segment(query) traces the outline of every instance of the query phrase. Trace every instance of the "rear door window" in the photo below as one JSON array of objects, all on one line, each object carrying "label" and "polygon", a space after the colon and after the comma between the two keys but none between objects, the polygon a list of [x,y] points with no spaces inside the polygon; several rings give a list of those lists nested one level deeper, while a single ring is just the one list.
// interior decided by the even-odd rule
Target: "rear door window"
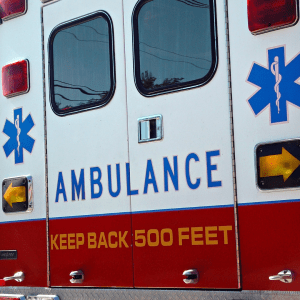
[{"label": "rear door window", "polygon": [[112,39],[112,25],[109,16],[103,12],[101,12],[89,17],[60,26],[54,30],[50,40],[50,63],[51,103],[53,111],[59,115],[63,115],[97,107],[107,104],[113,95],[114,87],[113,48]]},{"label": "rear door window", "polygon": [[186,87],[190,87],[206,83],[212,76],[216,66],[216,42],[214,24],[214,13],[213,2],[209,0],[157,0],[149,1],[143,0],[138,3],[133,16],[134,34],[135,70],[136,83],[140,92],[145,95],[149,95]]}]

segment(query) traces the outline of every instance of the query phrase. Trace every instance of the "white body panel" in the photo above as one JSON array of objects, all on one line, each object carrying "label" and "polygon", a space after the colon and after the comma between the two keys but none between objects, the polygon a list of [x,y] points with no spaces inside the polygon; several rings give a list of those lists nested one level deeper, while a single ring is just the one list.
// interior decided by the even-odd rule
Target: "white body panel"
[{"label": "white body panel", "polygon": [[[31,175],[33,179],[33,186],[34,208],[31,213],[16,213],[5,214],[1,208],[0,213],[0,223],[22,220],[27,220],[46,219],[45,174],[44,126],[43,84],[41,41],[40,12],[40,2],[31,1],[26,14],[11,20],[3,22],[0,28],[0,37],[1,41],[0,54],[0,64],[1,68],[8,64],[25,59],[29,59],[30,87],[29,93],[10,98],[4,97],[1,88],[0,97],[0,124],[1,128],[0,141],[1,148],[0,163],[1,167],[0,174],[0,183],[5,178],[26,175]],[[15,164],[14,150],[7,158],[2,147],[10,138],[2,132],[6,121],[7,120],[14,124],[14,109],[22,108],[23,122],[30,113],[34,123],[34,125],[27,135],[32,137],[35,141],[31,154],[24,149],[23,152],[23,163]]]},{"label": "white body panel", "polygon": [[287,101],[288,122],[276,123],[271,124],[270,117],[270,108],[269,106],[256,116],[255,116],[247,100],[260,88],[246,82],[254,62],[268,69],[268,49],[276,48],[281,46],[285,46],[285,61],[287,65],[300,51],[299,30],[299,23],[291,27],[270,32],[259,35],[252,35],[247,26],[247,3],[244,1],[229,1],[229,19],[232,86],[234,130],[235,136],[235,145],[238,201],[240,204],[245,203],[271,201],[293,199],[299,199],[299,190],[291,189],[286,189],[267,191],[263,191],[259,190],[256,184],[256,172],[255,149],[257,144],[296,138],[299,138],[300,113],[300,109]]},{"label": "white body panel", "polygon": [[[48,39],[53,28],[62,23],[97,11],[106,11],[113,20],[115,51],[116,79],[116,89],[112,100],[104,107],[63,117],[57,116],[50,107],[49,94],[49,87],[48,50],[46,54],[46,80],[47,130],[49,185],[49,204],[50,218],[85,215],[118,213],[130,211],[130,199],[126,194],[126,179],[125,164],[128,160],[126,102],[125,75],[124,64],[123,36],[122,1],[106,3],[102,1],[88,0],[83,7],[82,2],[64,1],[52,3],[44,8],[45,44],[48,45]],[[85,182],[86,200],[71,201],[71,170],[75,170],[77,180],[83,167],[85,171]],[[102,174],[103,193],[99,199],[91,199],[90,180],[90,167],[100,167]],[[120,163],[121,179],[121,193],[115,199],[108,194],[107,165],[112,164],[113,185],[116,177],[115,172],[117,163]],[[55,203],[58,175],[59,171],[63,173],[65,186],[68,202],[64,202],[62,197]]]},{"label": "white body panel", "polygon": [[[136,4],[136,0],[126,0],[124,7],[125,31],[125,39],[128,111],[129,149],[132,172],[132,189],[139,189],[139,195],[132,196],[132,208],[134,212],[140,211],[161,210],[181,208],[233,205],[232,155],[231,150],[230,111],[228,88],[227,50],[225,34],[224,1],[217,1],[216,7],[218,19],[217,29],[218,43],[218,64],[216,72],[211,81],[203,86],[171,93],[149,97],[142,96],[138,91],[135,85],[133,66],[132,25],[129,21]],[[137,127],[138,118],[151,116],[161,114],[163,118],[163,140],[138,144]],[[176,192],[169,178],[169,192],[164,192],[164,181],[163,158],[167,157],[173,169],[173,156],[178,156],[179,188]],[[208,188],[206,152],[219,150],[221,155],[212,157],[211,162],[217,165],[217,170],[212,171],[212,181],[222,181],[222,186]],[[200,162],[190,161],[190,171],[191,179],[194,183],[197,178],[201,178],[200,186],[192,191],[187,184],[185,176],[185,160],[189,153],[195,153],[199,158]],[[143,194],[147,161],[151,158],[156,178],[158,193],[153,192],[153,185],[148,185],[148,194]]]}]

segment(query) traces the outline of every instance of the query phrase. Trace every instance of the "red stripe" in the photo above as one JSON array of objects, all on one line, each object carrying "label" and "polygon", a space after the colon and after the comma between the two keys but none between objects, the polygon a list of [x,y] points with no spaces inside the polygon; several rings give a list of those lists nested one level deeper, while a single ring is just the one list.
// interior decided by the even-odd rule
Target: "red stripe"
[{"label": "red stripe", "polygon": [[282,270],[289,269],[295,272],[297,276],[300,272],[300,257],[299,253],[300,245],[299,231],[300,227],[300,219],[299,215],[300,209],[300,202],[290,202],[288,203],[280,203],[264,205],[258,205],[242,206],[238,207],[241,258],[242,272],[242,287],[246,290],[270,290],[293,291],[300,291],[300,281],[296,280],[292,283],[288,284],[278,281],[270,281],[269,276],[275,275]]},{"label": "red stripe", "polygon": [[[174,234],[172,246],[164,246],[160,245],[156,247],[134,247],[134,270],[135,286],[140,287],[153,287],[204,288],[210,288],[231,289],[238,288],[235,238],[234,227],[234,211],[233,207],[223,208],[207,209],[184,211],[175,211],[133,215],[133,227],[136,229],[158,229],[160,233],[163,228],[170,228]],[[228,244],[224,244],[224,235],[222,231],[210,231],[211,234],[215,234],[218,236],[209,239],[219,242],[217,245],[207,245],[205,235],[205,227],[215,227],[219,228],[219,226],[231,226],[232,230],[228,232]],[[200,277],[198,284],[194,285],[186,285],[183,281],[182,272],[189,269],[197,269],[199,273]],[[203,238],[197,238],[198,241],[203,241],[203,245],[192,245],[192,241],[191,234],[192,228],[202,227],[204,232],[198,231],[194,233],[203,233]],[[189,228],[189,231],[184,232],[185,237],[190,238],[182,240],[182,245],[179,244],[179,228]],[[151,234],[150,239],[155,240],[155,234]]]},{"label": "red stripe", "polygon": [[[116,216],[109,216],[67,219],[50,220],[49,226],[50,234],[50,243],[51,241],[51,234],[53,239],[57,236],[57,241],[50,251],[51,283],[52,286],[86,286],[109,287],[113,286],[122,287],[133,287],[132,264],[131,231],[131,219],[130,215],[118,215]],[[124,234],[127,230],[126,241],[128,248],[122,243],[120,248],[118,243],[118,248],[109,248],[108,232],[117,232],[118,236],[120,231]],[[83,284],[71,284],[69,280],[72,278],[69,275],[71,271],[76,271],[83,270],[85,277]],[[97,244],[96,248],[89,248],[88,237],[88,233],[96,235]],[[100,233],[105,232],[105,239],[107,243],[107,249],[103,244],[98,248]],[[84,234],[84,244],[80,246],[81,240],[81,235],[78,235],[78,245],[76,245],[76,234]],[[111,242],[114,246],[116,241],[119,242],[119,238],[111,237]],[[70,245],[64,243],[69,237]],[[76,249],[61,249],[60,246],[70,248]],[[75,243],[74,239],[72,234],[75,234]],[[59,249],[56,249],[55,244]]]},{"label": "red stripe", "polygon": [[0,278],[12,276],[19,271],[23,271],[25,274],[25,280],[19,283],[15,281],[6,281],[7,286],[47,286],[47,258],[46,235],[46,220],[38,220],[40,221],[21,222],[0,224],[0,230],[1,234],[0,243],[0,250],[17,250],[18,258],[15,260],[0,260]]},{"label": "red stripe", "polygon": [[[235,238],[234,227],[234,211],[232,206],[224,208],[144,213],[132,215],[133,237],[134,277],[133,273],[131,235],[131,215],[122,215],[82,218],[50,220],[50,242],[52,239],[52,250],[50,250],[51,276],[51,286],[72,286],[69,275],[71,271],[82,270],[85,275],[85,283],[77,285],[82,286],[107,287],[111,286],[126,287],[162,287],[195,288],[218,288],[229,289],[238,288]],[[195,285],[186,285],[183,281],[182,271],[195,267],[200,273],[199,283]],[[123,235],[127,232],[125,242],[128,248],[123,243],[120,249],[119,232]],[[224,231],[222,226],[228,226],[232,229],[227,232],[228,238],[228,244],[224,240]],[[180,246],[179,232],[180,228],[187,228],[182,236],[186,237]],[[136,236],[145,236],[146,244],[139,248],[137,243],[143,244],[143,239],[136,241]],[[203,243],[203,245],[192,245],[192,231],[194,231],[195,243]],[[205,237],[206,228],[210,229],[208,242]],[[170,234],[173,238],[173,243],[170,242]],[[144,234],[137,230],[145,230]],[[79,244],[75,243],[78,237]],[[208,244],[214,242],[218,245]],[[92,237],[89,242],[88,236]],[[115,247],[117,241],[119,246]],[[84,242],[81,241],[84,235]]]}]

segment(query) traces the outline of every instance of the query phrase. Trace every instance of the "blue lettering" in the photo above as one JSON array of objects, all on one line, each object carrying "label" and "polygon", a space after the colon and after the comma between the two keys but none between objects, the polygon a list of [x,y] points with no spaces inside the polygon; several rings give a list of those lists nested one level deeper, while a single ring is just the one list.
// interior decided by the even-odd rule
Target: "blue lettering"
[{"label": "blue lettering", "polygon": [[[102,176],[101,169],[98,167],[92,167],[94,168],[90,168],[90,174],[91,192],[91,197],[92,199],[99,198],[102,194],[103,189],[102,184],[100,181]],[[95,193],[95,188],[94,190],[95,185],[98,185],[99,192]],[[97,172],[98,174],[97,178],[94,178],[94,173]]]},{"label": "blue lettering", "polygon": [[120,164],[116,164],[116,168],[117,186],[117,191],[115,192],[113,192],[112,187],[111,170],[111,165],[109,165],[107,166],[108,174],[108,184],[109,192],[112,197],[117,197],[120,193],[121,189],[120,178]]},{"label": "blue lettering", "polygon": [[137,190],[131,190],[130,174],[130,163],[126,163],[126,171],[127,187],[127,195],[138,195],[139,191]]},{"label": "blue lettering", "polygon": [[85,200],[85,193],[84,176],[84,169],[81,169],[78,183],[76,178],[75,171],[73,170],[71,170],[72,191],[72,199],[74,202],[75,198],[75,189],[76,191],[78,201],[80,197],[80,193],[82,189],[82,200]]},{"label": "blue lettering", "polygon": [[63,176],[62,172],[59,172],[58,177],[57,187],[56,196],[55,202],[58,202],[59,200],[59,195],[62,194],[63,194],[64,202],[67,202],[67,198],[65,188],[63,177]]},{"label": "blue lettering", "polygon": [[148,190],[148,185],[151,184],[153,185],[154,191],[156,194],[158,191],[157,185],[153,168],[151,160],[149,160],[151,159],[147,160],[147,166],[145,179],[144,190],[143,194],[147,194]]},{"label": "blue lettering", "polygon": [[206,152],[207,170],[207,181],[208,187],[218,187],[222,186],[222,182],[220,181],[213,181],[212,178],[212,171],[217,170],[217,165],[211,163],[211,157],[215,156],[219,156],[220,155],[220,151],[218,150],[214,150],[216,151],[212,151]]},{"label": "blue lettering", "polygon": [[200,178],[197,178],[195,183],[192,183],[190,176],[190,160],[193,159],[197,162],[199,161],[199,157],[194,153],[190,153],[187,157],[186,159],[185,166],[186,179],[188,186],[192,189],[197,189],[200,185]]},{"label": "blue lettering", "polygon": [[178,158],[177,156],[173,156],[174,173],[172,170],[169,162],[167,157],[165,157],[163,158],[164,170],[164,190],[167,191],[169,190],[168,183],[168,173],[170,177],[174,186],[175,190],[178,190]]}]

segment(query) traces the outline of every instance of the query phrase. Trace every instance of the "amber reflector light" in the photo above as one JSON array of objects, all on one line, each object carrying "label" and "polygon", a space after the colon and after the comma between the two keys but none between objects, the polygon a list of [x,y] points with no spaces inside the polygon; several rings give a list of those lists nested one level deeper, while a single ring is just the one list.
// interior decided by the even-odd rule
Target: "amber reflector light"
[{"label": "amber reflector light", "polygon": [[26,12],[26,0],[0,0],[0,18],[5,19],[3,20],[15,17]]},{"label": "amber reflector light", "polygon": [[22,60],[24,61],[20,61],[10,64],[7,65],[2,68],[2,85],[3,95],[7,97],[11,97],[16,96],[20,94],[27,93],[29,90],[29,74],[28,61],[26,60]]},{"label": "amber reflector light", "polygon": [[276,29],[290,25],[294,24],[297,20],[297,9],[296,0],[247,0],[248,16],[248,24],[249,30],[253,33],[261,33],[267,31]]}]

